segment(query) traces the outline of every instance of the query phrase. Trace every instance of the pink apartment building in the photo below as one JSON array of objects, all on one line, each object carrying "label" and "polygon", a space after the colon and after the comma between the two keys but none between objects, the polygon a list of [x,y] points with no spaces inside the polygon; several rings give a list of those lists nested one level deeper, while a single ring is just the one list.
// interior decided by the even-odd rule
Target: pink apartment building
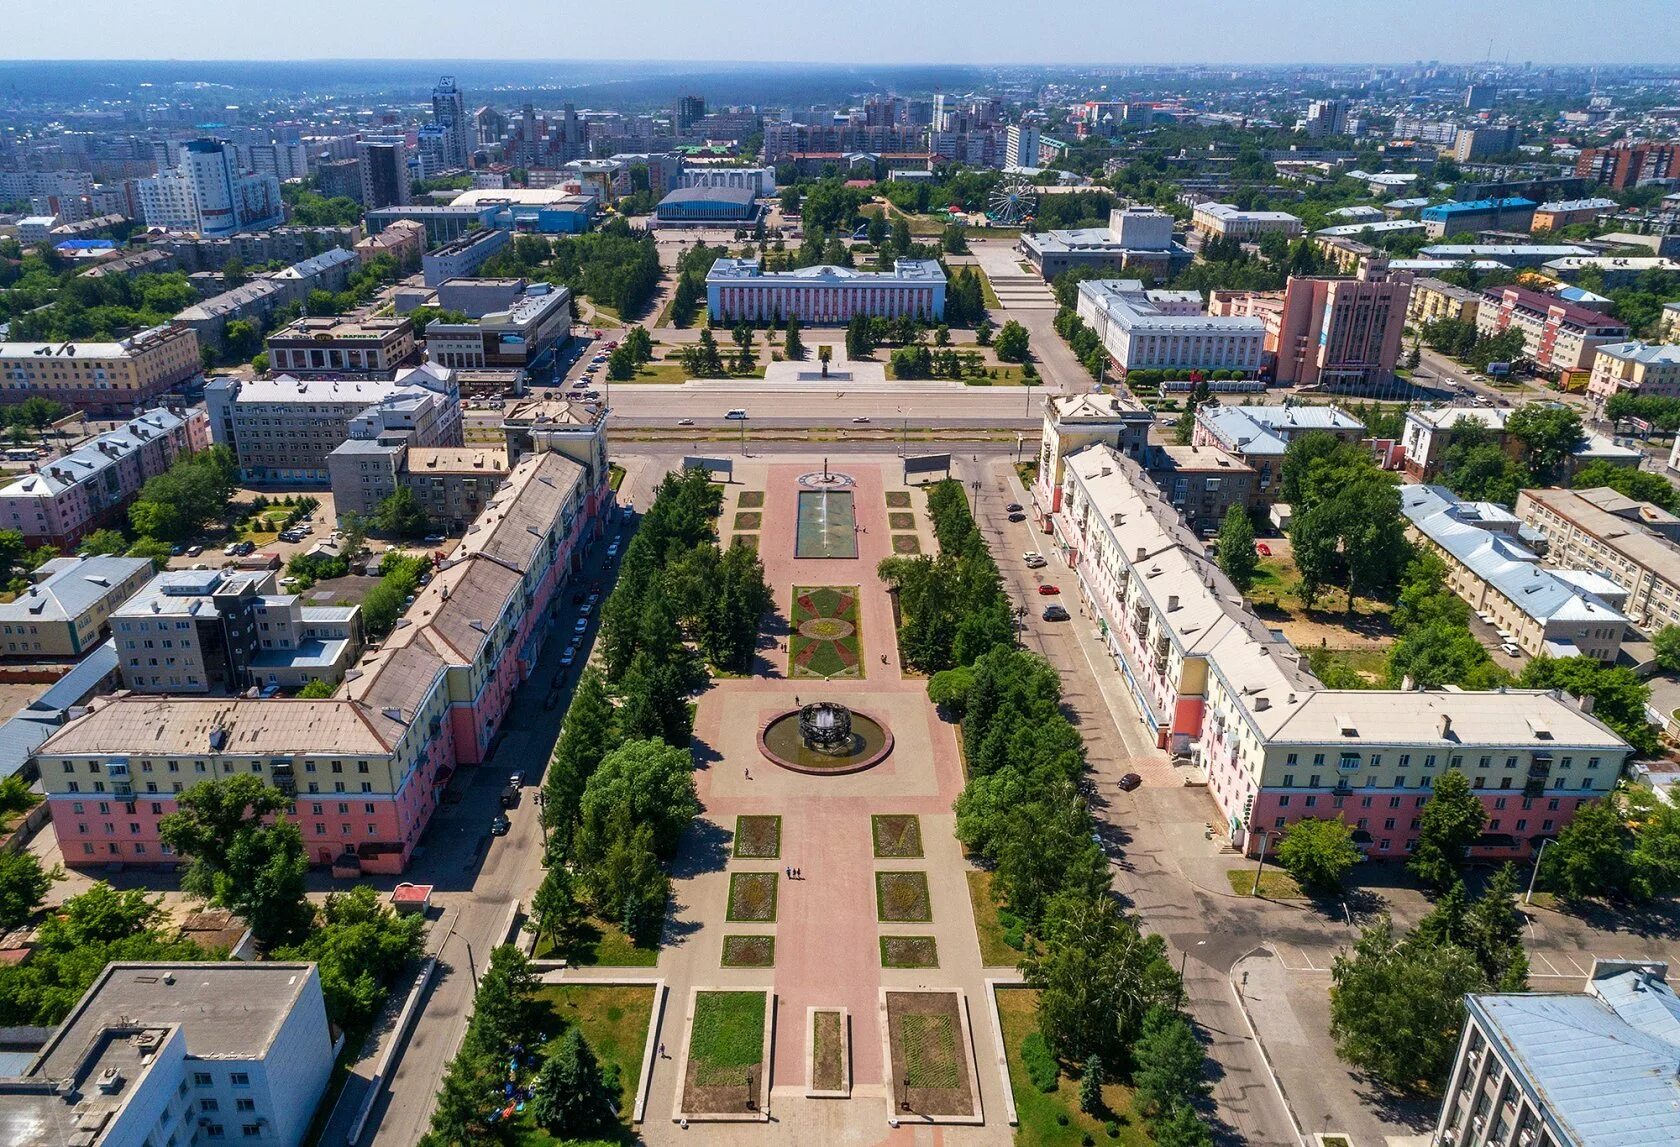
[{"label": "pink apartment building", "polygon": [[36,758],[66,864],[81,865],[173,863],[157,834],[158,819],[174,810],[177,795],[202,779],[251,772],[294,796],[292,811],[312,862],[344,871],[401,873],[456,766],[482,763],[493,749],[515,690],[531,674],[549,627],[556,592],[581,565],[584,547],[599,533],[610,490],[585,478],[591,472],[562,455],[547,452],[524,457],[380,648],[361,657],[332,698],[319,700],[117,695],[63,726],[37,751]]}]

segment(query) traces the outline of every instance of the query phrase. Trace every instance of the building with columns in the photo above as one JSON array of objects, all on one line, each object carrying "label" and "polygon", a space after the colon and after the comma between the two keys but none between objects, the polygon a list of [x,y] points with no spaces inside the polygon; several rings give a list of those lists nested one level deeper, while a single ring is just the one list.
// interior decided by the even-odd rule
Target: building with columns
[{"label": "building with columns", "polygon": [[707,276],[708,313],[720,322],[768,320],[777,322],[793,316],[812,326],[844,324],[858,316],[897,318],[907,315],[930,322],[944,317],[946,277],[936,260],[898,259],[892,271],[861,271],[839,266],[820,265],[782,272],[765,272],[757,259],[722,258],[716,261]]}]

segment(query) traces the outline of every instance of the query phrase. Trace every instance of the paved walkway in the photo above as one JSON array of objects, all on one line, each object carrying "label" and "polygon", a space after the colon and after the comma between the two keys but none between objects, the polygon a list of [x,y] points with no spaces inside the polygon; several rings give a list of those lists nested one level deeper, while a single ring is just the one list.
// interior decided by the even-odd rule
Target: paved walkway
[{"label": "paved walkway", "polygon": [[[655,1061],[643,1135],[647,1142],[1007,1143],[1013,1135],[1003,1113],[1004,1081],[992,1062],[992,1032],[961,849],[954,837],[953,803],[963,783],[954,732],[926,701],[924,680],[904,677],[898,664],[890,601],[874,571],[891,546],[884,490],[898,488],[899,460],[878,454],[832,466],[853,476],[860,553],[856,559],[797,559],[793,556],[799,475],[820,468],[809,458],[756,458],[738,462],[725,509],[727,538],[741,489],[766,491],[759,546],[779,614],[752,678],[718,680],[700,700],[695,732],[702,817],[677,858],[673,916],[656,973],[669,985],[670,1001],[657,1036],[673,1058]],[[686,1131],[669,1122],[679,1084],[676,1073],[686,999],[694,986],[773,987],[778,1001],[770,1125],[692,1123]],[[978,1063],[985,1127],[889,1128],[877,1002],[880,988],[958,988],[966,994]],[[896,735],[895,751],[882,765],[850,776],[816,777],[778,769],[757,753],[756,731],[770,716],[820,697],[839,700],[884,721]],[[780,649],[794,585],[859,586],[863,679],[837,681],[787,677],[787,654]],[[805,1099],[805,1014],[809,1005],[846,1007],[851,1013],[852,1099]],[[915,924],[877,924],[873,873],[888,870],[927,873],[933,920]],[[778,920],[772,925],[725,922],[729,873],[762,870],[779,876]],[[870,815],[907,812],[919,816],[925,857],[877,860],[873,855]],[[737,815],[770,814],[782,816],[782,856],[772,860],[736,860],[729,854]],[[937,969],[882,969],[877,938],[884,934],[933,936],[939,949]],[[719,966],[724,935],[773,933],[777,939],[775,969],[726,969]],[[613,978],[623,969],[577,969],[567,979]],[[920,491],[913,496],[924,546],[932,547]],[[788,866],[803,870],[799,881],[781,875]]]}]

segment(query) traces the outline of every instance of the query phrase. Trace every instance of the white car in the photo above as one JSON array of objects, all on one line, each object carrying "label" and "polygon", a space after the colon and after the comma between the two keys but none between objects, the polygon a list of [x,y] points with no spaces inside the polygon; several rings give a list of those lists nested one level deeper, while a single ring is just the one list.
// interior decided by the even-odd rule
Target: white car
[{"label": "white car", "polygon": [[1511,642],[1502,642],[1499,648],[1502,652],[1511,657],[1516,657],[1520,655],[1521,651],[1520,647]]}]

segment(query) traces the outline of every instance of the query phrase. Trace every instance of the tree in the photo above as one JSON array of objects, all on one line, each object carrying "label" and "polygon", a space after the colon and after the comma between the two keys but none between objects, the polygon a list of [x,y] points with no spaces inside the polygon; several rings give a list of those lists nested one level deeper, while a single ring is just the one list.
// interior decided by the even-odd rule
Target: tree
[{"label": "tree", "polygon": [[311,912],[304,895],[308,864],[297,825],[281,818],[265,824],[291,804],[289,797],[250,773],[199,782],[177,797],[177,811],[166,815],[159,821],[159,839],[190,861],[181,881],[183,890],[238,913],[249,922],[257,939],[267,947],[284,943],[306,928]]},{"label": "tree", "polygon": [[556,1052],[546,1060],[538,1075],[532,1107],[535,1120],[556,1137],[566,1139],[586,1138],[615,1119],[615,1105],[596,1056],[576,1024],[567,1029]]},{"label": "tree", "polygon": [[1604,460],[1596,460],[1578,469],[1570,478],[1570,486],[1575,489],[1586,489],[1608,487],[1630,498],[1651,503],[1671,512],[1680,510],[1680,491],[1660,475],[1633,467],[1618,466]]},{"label": "tree", "polygon": [[1408,862],[1408,868],[1426,884],[1438,890],[1447,890],[1458,880],[1458,873],[1465,861],[1469,847],[1481,833],[1486,817],[1485,810],[1462,772],[1454,769],[1441,774],[1436,780],[1432,791],[1421,812],[1416,845]]},{"label": "tree", "polygon": [[1014,320],[1007,320],[998,331],[994,341],[994,349],[1000,361],[1009,362],[1024,362],[1028,359],[1030,334],[1023,325]]},{"label": "tree", "polygon": [[381,532],[395,537],[412,539],[424,537],[431,530],[431,524],[418,500],[410,488],[403,486],[380,501],[376,507],[374,518]]},{"label": "tree", "polygon": [[784,343],[784,355],[788,360],[795,361],[803,359],[805,352],[801,336],[801,326],[797,316],[790,316],[786,323]]},{"label": "tree", "polygon": [[1213,1139],[1207,1127],[1193,1109],[1185,1104],[1171,1109],[1151,1124],[1152,1140],[1156,1147],[1212,1147]]},{"label": "tree", "polygon": [[1468,945],[1475,954],[1488,980],[1499,992],[1527,991],[1528,962],[1521,942],[1526,920],[1515,905],[1519,879],[1515,866],[1508,862],[1497,870],[1484,889],[1482,894],[1467,912],[1465,922]]},{"label": "tree", "polygon": [[493,1056],[501,1056],[514,1045],[526,1042],[534,1027],[535,1019],[533,997],[538,981],[525,955],[514,945],[505,944],[492,948],[489,964],[483,974],[474,998],[474,1008],[468,1031],[468,1039],[478,1050]]},{"label": "tree", "polygon": [[127,549],[129,544],[121,532],[113,529],[106,528],[93,531],[86,535],[78,548],[79,552],[84,552],[90,555],[114,555],[121,554]]},{"label": "tree", "polygon": [[1582,439],[1583,433],[1578,415],[1567,406],[1532,403],[1513,410],[1506,424],[1507,433],[1520,444],[1528,470],[1536,484],[1547,485],[1554,483]]},{"label": "tree", "polygon": [[172,548],[167,542],[152,538],[139,538],[126,550],[126,556],[151,560],[155,570],[162,570],[173,555]]},{"label": "tree", "polygon": [[554,949],[563,949],[583,917],[583,912],[575,894],[572,874],[563,863],[552,863],[531,899],[532,920],[527,926],[533,931],[539,942],[546,937]]},{"label": "tree", "polygon": [[1138,1066],[1133,1073],[1133,1082],[1146,1114],[1162,1114],[1179,1107],[1189,1107],[1206,1092],[1204,1051],[1189,1022],[1177,1010],[1156,1006],[1146,1015],[1141,1036],[1133,1050],[1133,1057]]},{"label": "tree", "polygon": [[1295,822],[1286,829],[1277,849],[1278,861],[1303,888],[1315,894],[1330,894],[1338,890],[1345,875],[1360,859],[1360,854],[1352,839],[1352,831],[1342,819],[1307,818]]},{"label": "tree", "polygon": [[316,678],[309,682],[298,691],[297,697],[304,699],[322,699],[331,697],[336,687],[326,679]]},{"label": "tree", "polygon": [[609,354],[607,366],[607,374],[610,379],[618,381],[626,381],[635,378],[637,365],[632,351],[627,343],[622,343]]},{"label": "tree", "polygon": [[1159,936],[1142,934],[1104,891],[1093,895],[1080,892],[1061,893],[1051,901],[1037,948],[1026,955],[1021,966],[1028,985],[1039,989],[1039,1028],[1052,1052],[1062,1059],[1081,1062],[1094,1054],[1115,1065],[1128,1063],[1132,1043],[1142,1034],[1144,1017],[1152,1007],[1173,1005],[1183,990]]},{"label": "tree", "polygon": [[1247,591],[1259,566],[1252,521],[1245,507],[1234,503],[1228,510],[1221,524],[1217,546],[1217,563],[1239,591]]},{"label": "tree", "polygon": [[344,893],[329,893],[314,924],[299,944],[272,952],[277,960],[312,960],[318,963],[328,1016],[341,1027],[360,1031],[371,1025],[386,1000],[390,983],[409,961],[420,954],[425,925],[422,916],[395,913],[374,888],[361,884]]},{"label": "tree", "polygon": [[1633,843],[1633,835],[1610,800],[1585,803],[1542,857],[1539,877],[1546,887],[1571,900],[1595,899],[1624,895],[1631,886],[1632,871],[1629,861]]},{"label": "tree", "polygon": [[607,754],[587,782],[580,806],[580,819],[573,852],[579,863],[588,864],[605,853],[606,843],[621,820],[651,829],[653,846],[660,857],[673,856],[679,838],[698,811],[691,752],[654,740],[630,740]]},{"label": "tree", "polygon": [[1332,968],[1331,1031],[1339,1057],[1389,1086],[1409,1091],[1443,1082],[1456,1052],[1464,1014],[1463,995],[1486,988],[1485,979],[1473,955],[1459,946],[1397,943],[1388,918],[1363,930],[1352,954],[1338,955]]},{"label": "tree", "polygon": [[1462,622],[1441,620],[1410,627],[1390,650],[1386,665],[1390,687],[1399,688],[1408,678],[1416,688],[1430,689],[1453,685],[1474,689],[1492,688],[1509,680],[1509,675],[1492,662],[1485,648]]},{"label": "tree", "polygon": [[573,695],[544,783],[543,819],[551,830],[564,829],[568,837],[576,818],[586,783],[602,759],[615,743],[612,730],[613,706],[600,670],[592,666],[583,671]]},{"label": "tree", "polygon": [[44,901],[54,882],[64,878],[63,870],[56,866],[49,870],[42,867],[38,857],[25,850],[14,853],[0,853],[0,932],[8,931],[26,922]]},{"label": "tree", "polygon": [[1096,1115],[1102,1111],[1104,1106],[1102,1094],[1103,1068],[1100,1055],[1093,1054],[1084,1062],[1079,1082],[1079,1099],[1080,1109],[1088,1114]]}]

